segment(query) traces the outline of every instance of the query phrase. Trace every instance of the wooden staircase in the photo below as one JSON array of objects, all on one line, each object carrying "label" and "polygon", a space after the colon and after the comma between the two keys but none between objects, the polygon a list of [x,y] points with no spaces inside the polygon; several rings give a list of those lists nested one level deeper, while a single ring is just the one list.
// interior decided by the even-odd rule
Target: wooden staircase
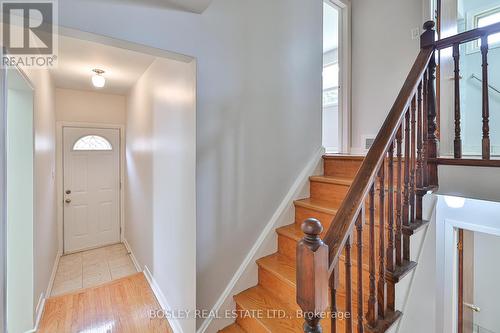
[{"label": "wooden staircase", "polygon": [[[396,285],[418,265],[411,260],[410,247],[411,237],[428,223],[422,217],[424,195],[438,188],[438,164],[481,166],[500,166],[499,162],[491,159],[488,82],[488,36],[500,32],[500,23],[472,30],[440,40],[435,40],[434,21],[424,23],[425,32],[421,35],[421,49],[391,109],[366,157],[327,155],[323,157],[324,175],[310,177],[310,197],[295,202],[295,223],[277,229],[278,239],[278,252],[258,260],[258,285],[235,296],[237,320],[221,332],[290,332],[321,333],[385,332],[403,315],[396,307]],[[479,39],[481,43],[483,77],[482,96],[482,138],[477,139],[482,143],[482,155],[480,160],[462,157],[460,94],[460,45]],[[436,87],[436,62],[435,51],[453,47],[453,56],[455,64],[454,158],[439,157]],[[461,307],[458,307],[459,329],[461,326]]]},{"label": "wooden staircase", "polygon": [[[278,241],[278,252],[257,260],[258,268],[258,285],[242,292],[234,297],[236,304],[238,317],[235,324],[225,328],[220,332],[303,332],[303,318],[299,315],[300,308],[296,301],[296,258],[297,244],[304,236],[301,225],[306,219],[314,215],[324,226],[323,237],[345,196],[363,160],[361,156],[337,155],[323,155],[324,175],[310,177],[310,197],[295,201],[295,223],[277,229]],[[353,239],[351,264],[356,267],[360,239],[363,246],[362,254],[364,263],[368,263],[370,254],[368,250],[369,238],[368,227],[362,231],[362,240],[355,235]],[[345,273],[344,265],[340,265],[339,287],[337,295],[338,311],[345,311]],[[363,263],[363,311],[367,311],[369,290],[369,266]],[[358,318],[358,305],[357,301],[358,281],[357,271],[353,271],[352,278],[353,297],[351,317]],[[416,265],[412,264],[405,270],[400,272],[396,277],[398,281],[406,274],[410,272]],[[384,325],[389,326],[399,317],[400,313],[396,311]],[[347,321],[339,319],[337,329],[343,332]],[[324,332],[330,332],[329,321],[325,321]],[[376,216],[375,234],[379,234],[378,216]],[[413,233],[418,229],[413,229],[406,232]],[[345,263],[345,254],[340,260]],[[420,223],[419,228],[423,227],[426,223]],[[274,313],[277,309],[283,311]]]}]

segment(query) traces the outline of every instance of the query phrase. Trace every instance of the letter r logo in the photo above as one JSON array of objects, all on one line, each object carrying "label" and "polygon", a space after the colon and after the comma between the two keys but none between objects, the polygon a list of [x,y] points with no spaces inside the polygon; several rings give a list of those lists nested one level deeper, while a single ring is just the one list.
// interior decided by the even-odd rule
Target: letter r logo
[{"label": "letter r logo", "polygon": [[54,15],[52,2],[8,2],[6,1],[2,3],[2,20],[4,24],[2,35],[2,39],[4,47],[4,53],[9,54],[36,54],[40,55],[53,53],[53,23]]}]

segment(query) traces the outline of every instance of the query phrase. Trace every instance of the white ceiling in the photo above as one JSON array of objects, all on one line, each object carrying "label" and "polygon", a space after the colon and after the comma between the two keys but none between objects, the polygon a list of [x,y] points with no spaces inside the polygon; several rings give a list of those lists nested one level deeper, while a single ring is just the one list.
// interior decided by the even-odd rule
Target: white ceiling
[{"label": "white ceiling", "polygon": [[104,1],[111,2],[119,2],[120,4],[127,3],[134,5],[146,6],[153,7],[170,9],[191,12],[201,14],[208,8],[210,4],[213,0],[97,0],[100,2]]},{"label": "white ceiling", "polygon": [[[126,94],[150,65],[156,58],[150,55],[89,41],[63,36],[59,36],[58,66],[50,70],[56,87],[60,88],[97,91],[114,94]],[[91,83],[92,69],[97,68],[105,71],[106,84],[104,88],[98,89],[94,88]]]},{"label": "white ceiling", "polygon": [[323,21],[323,52],[325,53],[334,49],[338,48],[338,36],[339,32],[338,25],[339,21],[338,12],[334,7],[330,5],[325,2],[324,4]]}]

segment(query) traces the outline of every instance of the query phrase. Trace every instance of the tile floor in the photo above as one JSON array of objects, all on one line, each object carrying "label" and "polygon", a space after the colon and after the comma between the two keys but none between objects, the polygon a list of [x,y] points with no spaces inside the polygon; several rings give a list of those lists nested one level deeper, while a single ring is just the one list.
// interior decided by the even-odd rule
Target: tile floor
[{"label": "tile floor", "polygon": [[85,288],[93,287],[110,281],[136,273],[138,273],[124,245],[122,243],[63,256],[60,259],[52,291],[51,296],[59,295]]}]

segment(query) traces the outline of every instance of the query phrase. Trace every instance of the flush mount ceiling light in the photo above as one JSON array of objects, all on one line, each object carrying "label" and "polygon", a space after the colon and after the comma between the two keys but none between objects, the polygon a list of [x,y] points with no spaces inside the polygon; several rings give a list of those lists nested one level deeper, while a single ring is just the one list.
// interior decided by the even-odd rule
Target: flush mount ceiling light
[{"label": "flush mount ceiling light", "polygon": [[100,69],[93,69],[94,74],[92,77],[92,83],[96,88],[100,88],[104,87],[105,83],[105,77],[102,75],[106,72],[104,70]]}]

